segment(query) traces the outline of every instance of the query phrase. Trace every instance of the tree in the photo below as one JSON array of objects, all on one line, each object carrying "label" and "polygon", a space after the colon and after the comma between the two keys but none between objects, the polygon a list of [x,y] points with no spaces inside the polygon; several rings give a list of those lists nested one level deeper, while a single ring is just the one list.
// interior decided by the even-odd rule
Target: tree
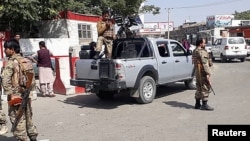
[{"label": "tree", "polygon": [[34,25],[38,22],[42,20],[48,19],[52,19],[59,16],[60,12],[67,10],[78,13],[85,14],[101,15],[101,12],[106,9],[113,9],[116,13],[121,15],[125,17],[125,16],[137,14],[141,12],[148,12],[152,11],[153,14],[158,14],[160,8],[152,5],[150,6],[145,5],[141,10],[139,10],[142,2],[146,0],[24,0],[20,1],[14,0],[1,0],[0,9],[0,31],[9,30],[13,33],[13,32],[17,32],[28,33],[35,32],[36,29]]},{"label": "tree", "polygon": [[22,1],[6,0],[4,1],[2,0],[0,6],[0,30],[9,30],[13,33],[14,32],[22,32],[26,31],[31,32],[33,27],[34,23],[39,21],[43,19],[50,19],[55,17],[58,13],[60,11],[67,5],[64,4],[67,4],[67,0],[28,0]]},{"label": "tree", "polygon": [[234,13],[235,19],[240,20],[250,20],[250,10],[246,10],[248,11],[240,12],[235,11],[235,15]]},{"label": "tree", "polygon": [[79,13],[88,14],[101,15],[101,12],[104,10],[112,9],[114,12],[124,17],[135,14],[151,12],[154,14],[159,14],[159,12],[160,8],[152,5],[146,5],[142,7],[141,8],[141,4],[147,0],[93,0],[80,0],[76,1],[72,2],[68,8],[68,10]]}]

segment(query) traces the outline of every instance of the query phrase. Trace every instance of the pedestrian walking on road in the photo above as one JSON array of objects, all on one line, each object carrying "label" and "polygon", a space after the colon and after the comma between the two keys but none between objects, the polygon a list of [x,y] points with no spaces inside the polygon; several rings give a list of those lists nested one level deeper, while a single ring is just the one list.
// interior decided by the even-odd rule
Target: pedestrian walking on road
[{"label": "pedestrian walking on road", "polygon": [[36,54],[32,55],[32,57],[37,58],[37,64],[39,73],[39,77],[40,89],[42,93],[43,96],[55,97],[53,90],[54,77],[53,74],[53,69],[51,61],[51,56],[53,56],[52,52],[49,50],[47,48],[44,41],[40,41],[39,44],[40,51],[39,49]]},{"label": "pedestrian walking on road", "polygon": [[[4,42],[4,51],[8,60],[2,71],[2,84],[4,91],[4,92],[7,96],[9,106],[8,107],[8,114],[13,127],[14,124],[16,120],[18,121],[17,124],[16,128],[13,129],[13,134],[15,138],[19,141],[27,141],[27,136],[29,137],[30,141],[37,141],[37,139],[38,133],[35,125],[33,124],[32,119],[33,111],[32,113],[31,100],[29,96],[28,98],[26,107],[23,113],[20,118],[16,119],[19,112],[20,106],[24,106],[20,104],[23,99],[24,91],[28,88],[26,88],[28,81],[30,82],[31,86],[35,86],[35,80],[34,75],[32,79],[27,80],[27,75],[25,78],[24,74],[25,76],[24,70],[28,68],[23,65],[28,63],[20,54],[20,50],[21,50],[20,46],[17,40],[13,39],[10,40]],[[29,72],[34,74],[33,66],[31,61],[29,64]],[[33,87],[30,88],[33,89]],[[30,95],[30,93],[27,94]]]},{"label": "pedestrian walking on road", "polygon": [[[196,102],[195,105],[195,109],[208,110],[215,110],[207,104],[209,95],[211,92],[211,83],[210,79],[211,75],[211,72],[209,64],[209,55],[207,51],[205,49],[205,39],[201,38],[198,38],[196,42],[196,49],[193,51],[192,58],[194,65],[195,69],[196,81],[196,85],[197,89],[195,94],[195,98]],[[200,103],[202,100],[202,106],[201,103]]]}]

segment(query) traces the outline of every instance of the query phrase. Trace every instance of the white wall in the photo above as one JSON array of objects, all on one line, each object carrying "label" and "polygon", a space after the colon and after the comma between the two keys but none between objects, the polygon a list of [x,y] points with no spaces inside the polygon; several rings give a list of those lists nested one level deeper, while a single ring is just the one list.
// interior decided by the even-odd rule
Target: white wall
[{"label": "white wall", "polygon": [[[70,46],[79,46],[78,29],[78,23],[80,23],[91,24],[92,32],[92,37],[91,41],[97,41],[97,36],[98,38],[96,24],[97,23],[72,20],[66,20],[66,22],[63,18],[62,20],[58,20],[48,21],[44,22],[44,26],[40,28],[40,35],[42,35],[47,37],[49,38],[36,38],[20,39],[20,44],[23,52],[35,52],[40,49],[39,48],[39,44],[38,46],[39,41],[45,41],[47,48],[50,49],[55,56],[68,55],[68,51]],[[90,42],[87,42],[83,44],[87,44]]]},{"label": "white wall", "polygon": [[39,50],[39,45],[37,44],[41,41],[45,41],[45,43],[48,49],[52,51],[53,54],[57,56],[60,55],[68,55],[68,50],[70,45],[70,41],[69,38],[31,38],[27,39],[20,39],[20,45],[22,49],[23,52],[35,52]]},{"label": "white wall", "polygon": [[96,23],[90,22],[79,21],[73,20],[67,20],[68,29],[69,33],[69,37],[71,42],[75,42],[79,43],[78,32],[78,25],[79,23],[86,24],[91,24],[92,34],[92,41],[97,41],[97,36],[98,38]]},{"label": "white wall", "polygon": [[234,26],[241,26],[242,21],[244,23],[245,21],[245,24],[249,25],[250,24],[250,20],[232,20],[231,23],[232,21],[231,25]]}]

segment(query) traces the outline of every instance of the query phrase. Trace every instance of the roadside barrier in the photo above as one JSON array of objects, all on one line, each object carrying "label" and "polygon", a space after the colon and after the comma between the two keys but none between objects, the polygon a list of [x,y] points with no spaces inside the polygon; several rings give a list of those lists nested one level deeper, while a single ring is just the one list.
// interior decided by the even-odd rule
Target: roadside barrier
[{"label": "roadside barrier", "polygon": [[[75,66],[75,63],[78,58],[79,57],[72,57],[70,60],[69,57],[55,57],[55,69],[56,73],[55,80],[53,85],[54,93],[57,94],[69,95],[74,94],[85,93],[85,88],[81,87],[73,86],[70,85],[70,77],[71,79],[74,75],[75,77],[75,69],[73,68],[70,68],[70,62],[68,61],[71,61],[73,67]],[[71,71],[72,73],[72,74],[70,73]]]}]

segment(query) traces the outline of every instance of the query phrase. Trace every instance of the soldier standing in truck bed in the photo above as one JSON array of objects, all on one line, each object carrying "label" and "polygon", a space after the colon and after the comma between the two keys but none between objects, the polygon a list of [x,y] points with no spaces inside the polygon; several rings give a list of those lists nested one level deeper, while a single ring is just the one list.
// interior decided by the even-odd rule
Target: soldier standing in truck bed
[{"label": "soldier standing in truck bed", "polygon": [[106,58],[111,58],[112,52],[113,41],[116,37],[115,34],[115,30],[113,21],[110,18],[109,12],[107,11],[103,11],[102,14],[102,18],[101,20],[97,22],[97,28],[98,36],[96,48],[96,53],[94,57],[94,59],[98,59],[99,57],[99,55],[102,50],[102,46],[105,45],[105,54]]}]

